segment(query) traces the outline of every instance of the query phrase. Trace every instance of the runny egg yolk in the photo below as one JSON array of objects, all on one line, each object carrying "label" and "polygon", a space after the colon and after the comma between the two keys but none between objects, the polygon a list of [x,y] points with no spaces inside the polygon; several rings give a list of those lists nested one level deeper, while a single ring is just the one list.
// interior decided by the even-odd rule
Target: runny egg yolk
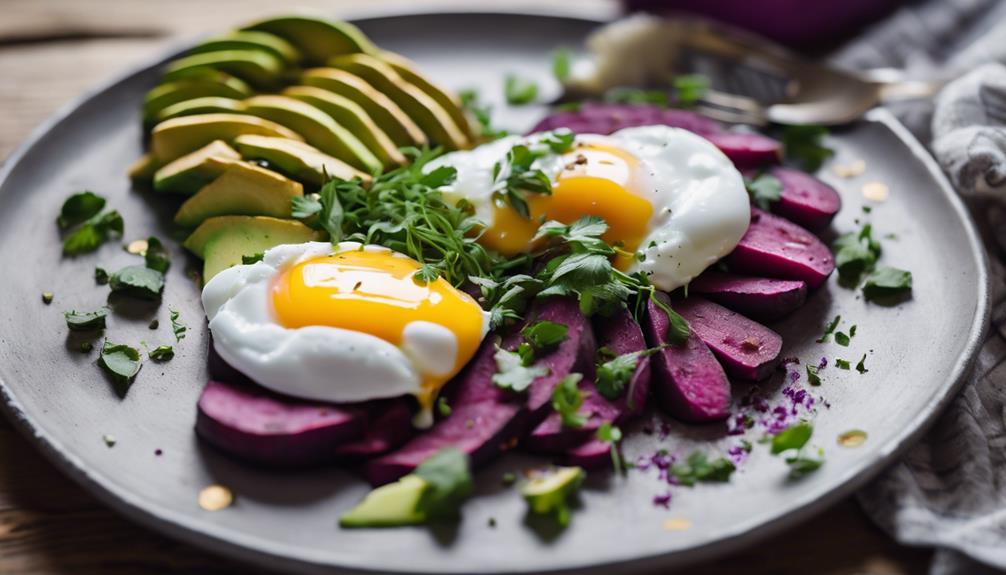
[{"label": "runny egg yolk", "polygon": [[[486,246],[509,256],[529,251],[532,238],[543,221],[554,220],[569,224],[584,216],[591,215],[603,218],[610,227],[603,238],[608,244],[619,244],[626,252],[634,252],[646,235],[653,210],[652,204],[637,192],[643,187],[639,179],[640,163],[633,155],[615,147],[591,143],[580,145],[562,156],[563,169],[553,184],[551,195],[528,194],[529,219],[524,218],[509,205],[500,201],[495,205],[493,222],[479,240]],[[630,256],[620,256],[614,263],[623,270],[632,261]]]},{"label": "runny egg yolk", "polygon": [[422,407],[429,408],[442,386],[459,372],[477,350],[482,337],[483,318],[480,306],[468,295],[456,289],[442,278],[421,285],[412,278],[421,265],[414,260],[382,251],[362,251],[354,250],[304,261],[281,272],[271,283],[271,297],[277,321],[285,327],[328,326],[369,334],[401,347],[404,330],[411,322],[424,321],[439,325],[452,332],[458,345],[451,371],[434,374],[423,373],[422,388],[418,398]]}]

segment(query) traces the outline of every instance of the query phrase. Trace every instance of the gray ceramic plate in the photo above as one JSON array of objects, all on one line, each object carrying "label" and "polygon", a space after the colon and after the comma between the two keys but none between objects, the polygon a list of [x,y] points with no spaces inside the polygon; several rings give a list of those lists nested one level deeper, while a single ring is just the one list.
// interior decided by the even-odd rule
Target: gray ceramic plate
[{"label": "gray ceramic plate", "polygon": [[[777,327],[787,342],[785,354],[815,361],[823,355],[855,360],[867,352],[868,374],[826,368],[824,385],[813,390],[831,405],[818,404],[814,443],[826,451],[827,464],[804,481],[787,482],[785,464],[759,444],[729,484],[676,489],[669,511],[650,504],[652,497],[668,490],[649,470],[618,479],[600,471],[590,478],[570,528],[559,533],[525,519],[525,506],[513,489],[500,486],[500,475],[535,461],[512,453],[478,474],[478,494],[466,507],[463,520],[455,529],[338,530],[335,519],[367,492],[364,483],[341,469],[281,473],[255,469],[233,461],[199,443],[192,430],[197,396],[205,377],[206,333],[195,284],[185,276],[186,260],[177,244],[164,302],[158,307],[124,310],[112,318],[107,333],[112,340],[152,346],[174,342],[168,326],[168,308],[178,309],[190,329],[173,361],[160,365],[147,362],[125,400],[118,399],[94,362],[96,354],[82,354],[67,336],[61,310],[94,308],[104,303],[107,289],[93,284],[93,267],[117,268],[135,260],[114,242],[91,256],[63,260],[53,219],[63,198],[85,187],[106,195],[127,221],[126,241],[155,233],[168,238],[171,204],[131,192],[123,172],[142,151],[137,106],[158,75],[151,65],[93,93],[47,124],[5,167],[0,186],[0,238],[6,303],[0,325],[0,371],[5,409],[21,430],[62,469],[113,507],[137,521],[196,544],[265,565],[310,573],[331,569],[391,572],[533,572],[581,569],[600,573],[616,563],[626,570],[679,565],[734,549],[803,519],[860,486],[911,442],[948,401],[973,360],[987,315],[986,271],[978,239],[961,205],[930,158],[890,116],[879,111],[833,137],[838,163],[865,157],[869,168],[863,177],[844,181],[824,175],[843,192],[845,207],[834,228],[850,231],[862,216],[860,188],[867,180],[888,183],[891,197],[869,215],[880,235],[895,233],[899,239],[885,241],[885,260],[915,272],[914,300],[896,308],[872,307],[833,283],[813,295],[805,308]],[[501,77],[508,69],[540,79],[551,91],[549,52],[557,45],[577,46],[596,23],[583,19],[495,14],[427,14],[367,19],[359,24],[382,46],[414,57],[434,78],[453,88],[476,86],[489,96],[500,94]],[[740,442],[720,428],[674,425],[669,437],[632,433],[624,448],[631,458],[662,447],[686,454],[695,443],[720,452]],[[850,349],[813,343],[825,321],[839,312],[859,327]],[[238,503],[224,511],[209,514],[197,506],[197,492],[212,482],[232,487]],[[869,439],[858,449],[839,448],[835,437],[852,427],[867,431]],[[539,111],[531,109],[504,118],[513,127],[525,127]],[[762,389],[773,403],[784,401],[778,380]],[[668,518],[687,519],[689,529],[665,530]],[[56,292],[51,307],[39,302],[42,291]],[[161,318],[159,331],[146,328],[151,317]],[[118,438],[113,449],[104,444],[105,433]]]}]

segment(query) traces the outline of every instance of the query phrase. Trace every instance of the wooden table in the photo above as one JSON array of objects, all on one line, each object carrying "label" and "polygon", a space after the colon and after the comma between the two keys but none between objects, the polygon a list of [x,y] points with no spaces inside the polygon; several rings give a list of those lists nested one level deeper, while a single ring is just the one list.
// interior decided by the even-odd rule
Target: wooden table
[{"label": "wooden table", "polygon": [[[98,82],[162,51],[171,43],[282,9],[267,0],[175,0],[169,3],[133,0],[4,0],[0,22],[0,159],[4,158],[47,116]],[[37,574],[247,573],[249,567],[191,548],[131,523],[104,507],[46,461],[0,417],[0,573]],[[748,574],[895,575],[924,573],[931,552],[899,546],[872,524],[851,498],[804,524],[746,551],[688,570],[693,574]],[[297,2],[334,13],[355,3],[350,0],[315,0]],[[579,9],[604,12],[613,8],[602,0],[578,1]],[[382,8],[418,4],[413,0],[370,0],[369,7],[379,3]],[[511,1],[499,4],[512,8],[541,2]]]}]

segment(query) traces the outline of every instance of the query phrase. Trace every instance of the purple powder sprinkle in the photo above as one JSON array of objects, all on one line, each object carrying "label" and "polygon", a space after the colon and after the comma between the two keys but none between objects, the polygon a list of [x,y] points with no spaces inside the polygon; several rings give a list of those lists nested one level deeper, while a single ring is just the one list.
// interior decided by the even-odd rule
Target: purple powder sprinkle
[{"label": "purple powder sprinkle", "polygon": [[636,469],[642,471],[649,469],[652,464],[651,458],[647,457],[643,455],[641,455],[636,459],[635,466]]},{"label": "purple powder sprinkle", "polygon": [[733,463],[738,466],[744,462],[747,458],[749,454],[741,445],[736,445],[729,448],[728,455]]},{"label": "purple powder sprinkle", "polygon": [[801,377],[799,372],[797,371],[793,371],[789,373],[789,378],[791,383],[796,383],[800,378]]},{"label": "purple powder sprinkle", "polygon": [[666,509],[669,509],[672,497],[672,493],[669,491],[662,495],[658,495],[654,496],[653,501],[653,505],[662,507]]},{"label": "purple powder sprinkle", "polygon": [[828,364],[828,360],[826,357],[822,357],[819,362],[817,368],[818,370],[822,370],[826,368]]},{"label": "purple powder sprinkle", "polygon": [[155,450],[155,456],[161,456],[163,453],[162,449],[159,449],[159,448]]}]

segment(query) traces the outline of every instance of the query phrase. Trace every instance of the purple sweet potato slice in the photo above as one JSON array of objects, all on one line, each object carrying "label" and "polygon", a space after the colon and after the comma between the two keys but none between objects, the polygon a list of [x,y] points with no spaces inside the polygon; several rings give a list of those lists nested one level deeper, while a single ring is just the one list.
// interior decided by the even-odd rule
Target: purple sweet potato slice
[{"label": "purple sweet potato slice", "polygon": [[[781,199],[771,206],[772,212],[811,230],[819,230],[828,226],[841,207],[841,197],[834,188],[812,175],[796,169],[781,167],[773,167],[769,173],[778,179],[782,185]],[[749,173],[750,178],[756,173]]]},{"label": "purple sweet potato slice", "polygon": [[367,420],[366,409],[354,406],[346,407],[283,397],[258,388],[209,380],[198,402],[196,430],[205,440],[228,453],[247,460],[271,465],[290,466],[315,464],[333,459],[335,447],[363,436]]},{"label": "purple sweet potato slice", "polygon": [[[665,411],[680,420],[692,422],[705,422],[723,420],[729,415],[730,385],[723,368],[709,349],[693,331],[683,345],[667,347],[651,355],[651,364],[653,371],[653,383],[660,406]],[[666,314],[652,302],[648,302],[644,331],[651,346],[657,346],[665,343],[669,322]],[[664,302],[668,301],[665,294],[657,294]]]},{"label": "purple sweet potato slice", "polygon": [[703,135],[725,154],[739,170],[751,169],[779,163],[782,157],[782,144],[778,141],[763,135],[752,133],[724,132]]},{"label": "purple sweet potato slice", "polygon": [[[535,306],[530,315],[532,322],[549,321],[565,325],[567,329],[567,339],[560,344],[557,349],[538,359],[536,365],[548,367],[549,374],[535,380],[530,387],[526,406],[535,414],[535,424],[540,423],[551,409],[551,397],[556,385],[569,374],[574,372],[581,373],[585,379],[593,378],[596,353],[596,344],[593,331],[589,321],[581,312],[577,300],[571,297],[551,298]],[[510,342],[509,348],[516,348],[517,342]]]},{"label": "purple sweet potato slice", "polygon": [[656,105],[595,102],[583,103],[578,110],[561,112],[550,115],[540,121],[530,133],[566,128],[576,133],[609,134],[624,128],[652,125],[664,125],[684,129],[702,135],[719,133],[723,131],[722,126],[717,122],[693,112],[677,109],[664,108]]},{"label": "purple sweet potato slice", "polygon": [[521,445],[529,451],[540,453],[560,453],[573,448],[594,436],[600,425],[605,422],[613,422],[625,412],[620,406],[600,395],[592,382],[583,379],[579,386],[585,395],[584,402],[578,412],[587,418],[583,426],[572,428],[563,426],[561,416],[553,411],[526,437],[522,440]]},{"label": "purple sweet potato slice", "polygon": [[731,270],[756,275],[804,281],[810,289],[816,288],[825,282],[834,269],[834,259],[828,247],[809,231],[781,217],[768,213],[756,208],[752,208],[751,222],[748,230],[726,260]]},{"label": "purple sweet potato slice", "polygon": [[806,301],[807,287],[805,282],[797,280],[785,280],[744,276],[708,270],[688,284],[689,293],[699,294],[728,308],[756,320],[769,322],[781,319],[803,305]]},{"label": "purple sweet potato slice", "polygon": [[404,397],[395,399],[375,402],[368,410],[370,414],[364,435],[359,438],[336,446],[334,452],[337,457],[347,459],[365,459],[375,457],[399,447],[414,435],[415,429],[412,424],[413,413]]},{"label": "purple sweet potato slice", "polygon": [[750,380],[761,380],[771,374],[778,361],[783,339],[774,331],[729,309],[699,297],[693,296],[686,299],[674,302],[674,309],[688,321],[692,331],[712,350],[730,376]]},{"label": "purple sweet potato slice", "polygon": [[596,469],[609,467],[612,465],[611,452],[611,446],[608,444],[596,439],[591,439],[565,452],[560,459],[563,465],[572,465],[579,466],[585,469]]}]

